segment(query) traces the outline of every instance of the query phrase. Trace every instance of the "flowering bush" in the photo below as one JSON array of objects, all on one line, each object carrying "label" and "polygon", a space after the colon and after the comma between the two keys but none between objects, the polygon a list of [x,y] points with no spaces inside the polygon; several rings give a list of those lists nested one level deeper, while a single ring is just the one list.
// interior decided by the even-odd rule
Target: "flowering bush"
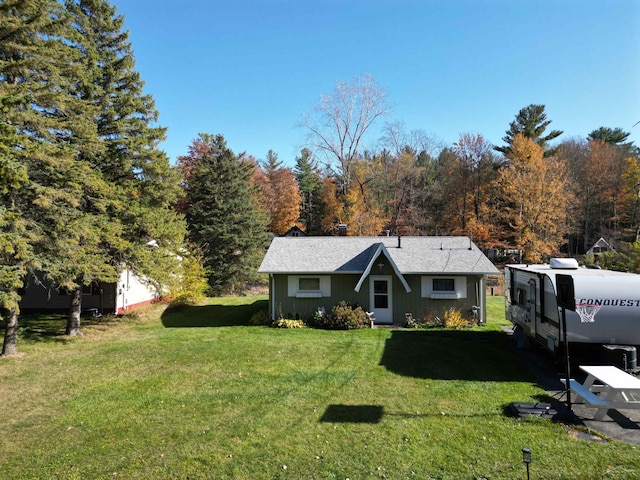
[{"label": "flowering bush", "polygon": [[445,328],[460,329],[469,326],[469,322],[463,318],[461,311],[452,307],[445,311],[444,316],[444,324]]},{"label": "flowering bush", "polygon": [[289,329],[302,328],[307,327],[303,320],[299,320],[289,319],[282,318],[275,321],[272,325],[276,328],[285,328]]},{"label": "flowering bush", "polygon": [[324,319],[324,327],[329,329],[342,330],[356,329],[370,326],[371,323],[368,316],[360,306],[353,307],[347,301],[341,301],[332,308],[331,314]]}]

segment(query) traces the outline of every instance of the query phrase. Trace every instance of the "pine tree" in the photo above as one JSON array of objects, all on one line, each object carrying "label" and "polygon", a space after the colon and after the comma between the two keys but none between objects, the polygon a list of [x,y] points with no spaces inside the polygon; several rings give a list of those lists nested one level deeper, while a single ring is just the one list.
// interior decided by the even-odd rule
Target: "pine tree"
[{"label": "pine tree", "polygon": [[186,192],[187,202],[187,222],[190,240],[201,249],[208,274],[209,285],[212,293],[219,294],[242,286],[255,274],[267,240],[266,233],[267,219],[256,201],[257,195],[251,180],[255,166],[252,162],[237,156],[228,148],[222,135],[200,134],[199,138],[193,141],[202,144],[197,150],[201,155],[194,164]]},{"label": "pine tree", "polygon": [[47,249],[51,246],[51,236],[99,186],[83,184],[87,170],[77,169],[76,158],[82,152],[87,152],[98,147],[95,141],[95,128],[90,109],[86,109],[82,101],[69,93],[81,72],[76,52],[68,41],[68,17],[60,4],[53,0],[25,0],[0,3],[0,96],[2,100],[2,169],[11,173],[3,183],[3,217],[2,234],[7,254],[3,260],[3,268],[13,269],[13,278],[4,284],[3,307],[8,310],[10,319],[5,334],[4,353],[15,353],[17,340],[16,336],[20,277],[30,270],[47,262]]},{"label": "pine tree", "polygon": [[305,148],[301,151],[300,156],[296,158],[295,172],[301,197],[300,221],[304,224],[305,229],[308,234],[316,234],[321,231],[320,224],[320,193],[322,189],[322,179],[318,171],[310,150]]},{"label": "pine tree", "polygon": [[66,284],[75,293],[67,331],[72,334],[79,332],[81,287],[95,279],[114,281],[120,268],[128,267],[148,279],[159,290],[177,270],[178,256],[185,232],[182,220],[173,208],[178,192],[178,177],[171,168],[167,157],[157,146],[164,139],[165,129],[154,125],[158,116],[152,97],[143,93],[143,84],[137,71],[127,33],[123,31],[124,20],[106,0],[67,0],[66,6],[72,17],[73,27],[69,35],[83,70],[75,85],[74,93],[92,113],[101,148],[78,156],[81,167],[95,172],[94,182],[102,181],[101,204],[97,207],[86,203],[80,217],[87,221],[95,220],[94,225],[86,224],[86,230],[94,233],[94,241],[89,244],[91,254],[77,257],[86,262],[78,262],[72,271],[64,261],[49,267],[49,275]]},{"label": "pine tree", "polygon": [[604,142],[613,145],[628,145],[624,143],[630,135],[630,132],[625,132],[620,128],[599,127],[599,128],[594,130],[590,132],[587,138],[590,140],[595,140]]},{"label": "pine tree", "polygon": [[34,259],[29,229],[16,204],[16,196],[28,180],[26,168],[15,156],[14,152],[18,141],[18,136],[15,128],[6,121],[7,114],[10,108],[6,103],[8,97],[3,95],[5,83],[1,83],[0,88],[0,192],[2,203],[0,203],[0,315],[6,321],[5,338],[3,343],[2,354],[11,355],[16,353],[17,343],[19,302],[20,298],[19,292],[31,263]]},{"label": "pine tree", "polygon": [[554,152],[547,150],[547,142],[560,136],[563,132],[559,130],[553,130],[546,135],[543,135],[546,129],[551,123],[547,118],[544,105],[532,104],[521,109],[516,116],[516,120],[512,121],[508,130],[502,140],[508,144],[501,147],[497,146],[493,148],[508,157],[511,152],[511,145],[516,135],[520,134],[527,138],[531,139],[541,147],[546,157]]}]

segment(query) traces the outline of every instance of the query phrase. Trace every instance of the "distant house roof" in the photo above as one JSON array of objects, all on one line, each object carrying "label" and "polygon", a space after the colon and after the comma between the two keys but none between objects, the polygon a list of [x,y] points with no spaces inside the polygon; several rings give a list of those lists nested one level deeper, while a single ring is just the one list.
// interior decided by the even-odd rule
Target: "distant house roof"
[{"label": "distant house roof", "polygon": [[299,226],[295,225],[288,230],[288,231],[281,235],[279,236],[288,237],[297,237],[306,236],[306,234]]},{"label": "distant house roof", "polygon": [[587,255],[592,254],[596,254],[609,251],[614,249],[611,246],[604,238],[600,237],[598,241],[596,241],[592,247],[587,251]]},{"label": "distant house roof", "polygon": [[387,237],[275,237],[258,271],[262,273],[290,274],[299,273],[354,273],[361,274],[371,267],[372,262],[381,252],[390,258],[398,272],[403,274],[497,274],[498,270],[468,237],[452,237],[437,236],[433,237]]}]

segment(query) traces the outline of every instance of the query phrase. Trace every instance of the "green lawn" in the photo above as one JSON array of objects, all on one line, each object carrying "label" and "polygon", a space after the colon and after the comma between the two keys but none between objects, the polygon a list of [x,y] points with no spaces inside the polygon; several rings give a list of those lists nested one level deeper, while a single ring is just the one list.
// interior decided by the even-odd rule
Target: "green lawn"
[{"label": "green lawn", "polygon": [[518,420],[503,414],[509,402],[547,398],[530,373],[523,369],[498,325],[504,322],[502,297],[489,298],[490,323],[485,327],[464,331],[367,329],[358,331],[284,330],[247,325],[252,312],[265,304],[264,297],[210,300],[209,305],[169,312],[156,305],[140,317],[88,324],[83,338],[69,340],[59,335],[56,320],[39,318],[20,340],[20,356],[0,359],[0,395],[4,416],[0,445],[0,478],[252,479],[475,478],[507,479],[526,478],[520,448],[533,449],[532,478],[557,479],[575,478],[612,479],[640,478],[638,447],[614,441],[591,442],[576,438],[567,426],[540,419]]}]

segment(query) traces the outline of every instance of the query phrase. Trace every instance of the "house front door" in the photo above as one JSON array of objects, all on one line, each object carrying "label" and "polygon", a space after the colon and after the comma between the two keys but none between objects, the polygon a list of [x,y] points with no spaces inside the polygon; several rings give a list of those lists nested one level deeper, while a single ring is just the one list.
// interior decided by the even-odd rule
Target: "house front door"
[{"label": "house front door", "polygon": [[393,324],[392,303],[392,276],[370,276],[370,306],[369,310],[374,313],[376,324]]}]

